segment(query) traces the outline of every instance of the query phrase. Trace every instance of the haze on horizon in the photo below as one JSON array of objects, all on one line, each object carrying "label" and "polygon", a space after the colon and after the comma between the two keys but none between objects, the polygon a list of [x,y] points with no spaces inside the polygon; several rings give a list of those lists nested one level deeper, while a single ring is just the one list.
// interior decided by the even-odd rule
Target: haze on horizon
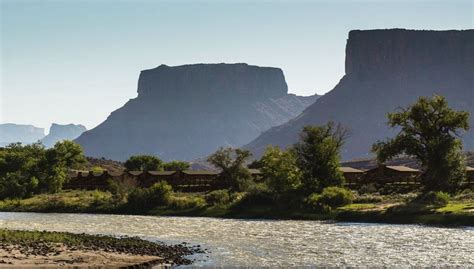
[{"label": "haze on horizon", "polygon": [[354,29],[373,29],[398,28],[440,30],[473,28],[473,3],[469,1],[386,1],[382,3],[375,1],[229,1],[179,1],[175,2],[133,1],[24,1],[0,0],[1,34],[0,123],[30,124],[48,129],[51,123],[80,123],[91,129],[104,120],[114,110],[120,107],[129,99],[136,97],[137,80],[141,70],[153,68],[161,64],[176,65],[199,63],[230,63],[243,62],[254,65],[279,67],[284,71],[290,92],[300,95],[324,94],[335,86],[344,73],[345,44],[348,32]]}]

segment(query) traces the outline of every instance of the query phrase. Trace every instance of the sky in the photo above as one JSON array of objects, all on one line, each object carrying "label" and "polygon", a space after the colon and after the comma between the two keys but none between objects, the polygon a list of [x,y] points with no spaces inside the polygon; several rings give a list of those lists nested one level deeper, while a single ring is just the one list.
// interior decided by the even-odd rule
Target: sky
[{"label": "sky", "polygon": [[165,64],[170,66],[197,63],[238,63],[243,62],[254,65],[278,67],[284,71],[290,92],[300,95],[324,94],[332,89],[344,75],[345,46],[349,30],[357,29],[374,29],[397,28],[441,30],[473,28],[473,1],[440,1],[417,0],[389,1],[380,0],[326,1],[111,1],[107,0],[85,1],[47,1],[0,0],[0,47],[0,123],[30,124],[48,129],[52,122],[64,124],[69,123],[83,124],[89,129],[104,121],[110,113],[137,96],[137,82],[140,71]]}]

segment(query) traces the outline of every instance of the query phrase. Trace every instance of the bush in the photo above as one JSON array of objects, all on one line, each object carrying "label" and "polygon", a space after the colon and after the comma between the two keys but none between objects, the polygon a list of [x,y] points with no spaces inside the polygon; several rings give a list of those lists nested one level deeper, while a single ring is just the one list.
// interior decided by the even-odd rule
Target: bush
[{"label": "bush", "polygon": [[328,205],[333,208],[351,204],[354,199],[354,196],[351,191],[343,188],[337,187],[328,187],[324,189],[321,195],[321,202],[324,204]]},{"label": "bush", "polygon": [[368,194],[375,193],[377,192],[377,188],[374,183],[368,183],[370,184],[365,184],[361,186],[358,190],[359,193],[362,194]]},{"label": "bush", "polygon": [[415,202],[439,206],[443,206],[447,205],[450,199],[450,195],[447,193],[441,191],[433,192],[435,191],[430,191],[430,192],[423,194],[415,199]]},{"label": "bush", "polygon": [[228,190],[216,190],[206,194],[205,199],[207,204],[212,205],[224,205],[230,203],[231,199]]},{"label": "bush", "polygon": [[370,194],[366,194],[364,195],[358,195],[354,200],[355,203],[378,203],[383,201],[382,197],[380,196]]},{"label": "bush", "polygon": [[252,188],[247,192],[236,202],[233,204],[237,208],[245,208],[255,206],[271,206],[275,205],[275,201],[273,195],[264,184],[255,184],[253,188]]},{"label": "bush", "polygon": [[354,199],[354,196],[351,191],[343,188],[337,187],[328,187],[323,190],[322,194],[314,193],[308,196],[304,201],[304,205],[310,210],[319,213],[326,213],[331,211],[331,209],[351,204]]},{"label": "bush", "polygon": [[186,196],[182,197],[172,197],[169,202],[169,206],[170,208],[179,210],[186,209],[201,208],[205,206],[205,200],[201,197],[193,197]]},{"label": "bush", "polygon": [[156,206],[165,205],[169,203],[172,190],[172,187],[164,181],[157,183],[148,188],[139,188],[133,189],[130,193],[128,197],[128,205],[134,209],[143,210],[152,208]]}]

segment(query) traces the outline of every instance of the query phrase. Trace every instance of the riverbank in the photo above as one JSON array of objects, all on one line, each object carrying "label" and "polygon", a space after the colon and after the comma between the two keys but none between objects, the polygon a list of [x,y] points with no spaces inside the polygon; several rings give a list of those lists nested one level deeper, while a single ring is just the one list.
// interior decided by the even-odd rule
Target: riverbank
[{"label": "riverbank", "polygon": [[0,229],[0,267],[41,267],[76,268],[80,267],[87,268],[106,268],[131,267],[150,268],[154,266],[160,266],[190,264],[192,261],[184,257],[200,251],[200,250],[182,245],[166,245],[152,242],[132,237],[117,238],[109,236],[98,235],[76,234],[60,232],[21,231]]},{"label": "riverbank", "polygon": [[[117,200],[109,192],[93,191],[63,191],[57,194],[43,194],[20,200],[10,200],[0,201],[0,211],[11,212],[78,213],[123,214],[138,215],[206,217],[248,219],[282,219],[305,220],[323,220],[347,222],[357,222],[403,224],[415,224],[453,226],[474,226],[474,199],[472,191],[452,197],[446,205],[436,205],[413,202],[417,194],[365,195],[358,196],[352,204],[325,212],[316,213],[305,209],[294,209],[282,208],[265,201],[251,201],[245,204],[228,202],[224,203],[207,201],[204,193],[173,193],[168,205],[158,206],[149,209],[131,208]],[[235,200],[241,199],[242,194],[236,194]]]}]

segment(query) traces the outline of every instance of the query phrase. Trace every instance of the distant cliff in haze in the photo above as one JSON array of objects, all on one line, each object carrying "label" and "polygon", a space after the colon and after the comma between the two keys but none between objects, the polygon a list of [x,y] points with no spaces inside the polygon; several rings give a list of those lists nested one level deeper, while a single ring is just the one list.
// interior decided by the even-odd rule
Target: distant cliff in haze
[{"label": "distant cliff in haze", "polygon": [[[244,147],[259,155],[270,144],[286,147],[296,142],[303,125],[319,125],[331,121],[339,122],[351,130],[351,136],[346,142],[342,154],[344,159],[368,157],[371,145],[378,140],[393,136],[397,131],[388,127],[386,114],[416,101],[421,96],[430,96],[437,94],[447,97],[450,106],[458,110],[462,110],[471,112],[470,124],[474,127],[474,30],[454,31],[426,31],[393,29],[385,30],[350,31],[346,47],[345,74],[334,89],[320,98],[296,118],[282,125],[274,127]],[[474,150],[474,132],[472,129],[462,136],[466,149]]]},{"label": "distant cliff in haze", "polygon": [[47,147],[52,147],[57,142],[64,140],[73,140],[80,136],[84,132],[87,130],[85,126],[78,124],[66,124],[64,125],[53,123],[50,128],[49,134],[42,139],[41,138],[41,142]]},{"label": "distant cliff in haze", "polygon": [[156,68],[142,71],[138,81],[138,97],[127,102],[124,106],[113,112],[105,121],[95,128],[82,134],[76,141],[82,145],[87,155],[118,160],[123,160],[134,154],[154,154],[166,160],[177,159],[189,160],[209,154],[221,146],[241,146],[250,141],[269,128],[283,123],[299,114],[308,106],[316,100],[317,96],[304,97],[288,94],[288,88],[282,70],[276,68],[252,66],[245,64],[196,64],[172,67],[163,65]]},{"label": "distant cliff in haze", "polygon": [[8,123],[0,124],[0,146],[4,146],[11,143],[22,142],[20,143],[26,144],[36,142],[41,139],[45,136],[43,128],[39,128],[32,125],[27,125]]}]

